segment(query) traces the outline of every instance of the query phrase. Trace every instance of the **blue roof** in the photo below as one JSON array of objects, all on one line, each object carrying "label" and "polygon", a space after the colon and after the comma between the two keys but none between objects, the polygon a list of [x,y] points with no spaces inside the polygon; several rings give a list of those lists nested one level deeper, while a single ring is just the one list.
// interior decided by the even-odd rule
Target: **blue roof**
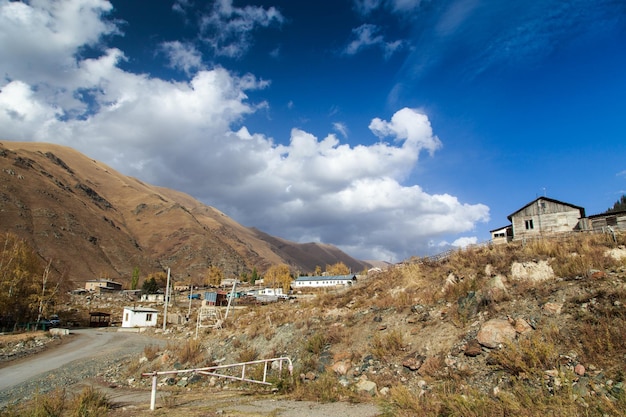
[{"label": "blue roof", "polygon": [[335,280],[339,281],[356,279],[356,277],[354,274],[345,275],[323,276],[300,276],[295,280],[300,282],[304,281],[308,282],[315,281],[330,281]]}]

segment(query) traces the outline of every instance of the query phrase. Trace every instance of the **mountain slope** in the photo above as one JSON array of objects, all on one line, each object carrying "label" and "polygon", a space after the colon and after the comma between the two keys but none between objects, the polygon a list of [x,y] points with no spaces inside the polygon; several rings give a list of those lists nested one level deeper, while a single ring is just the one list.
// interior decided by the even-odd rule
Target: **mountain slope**
[{"label": "mountain slope", "polygon": [[312,243],[299,244],[270,236],[255,229],[244,227],[215,208],[206,205],[181,192],[151,185],[123,175],[102,163],[91,159],[68,147],[42,143],[5,142],[0,144],[0,232],[12,232],[25,239],[46,260],[52,259],[55,268],[77,282],[100,277],[129,282],[133,267],[139,267],[142,276],[170,267],[176,280],[201,282],[208,266],[215,265],[223,268],[226,277],[232,277],[256,268],[261,272],[273,264],[287,263],[295,270],[305,272],[312,271],[316,264],[322,266],[342,261],[355,270],[361,270],[369,264],[353,259],[333,246]]}]

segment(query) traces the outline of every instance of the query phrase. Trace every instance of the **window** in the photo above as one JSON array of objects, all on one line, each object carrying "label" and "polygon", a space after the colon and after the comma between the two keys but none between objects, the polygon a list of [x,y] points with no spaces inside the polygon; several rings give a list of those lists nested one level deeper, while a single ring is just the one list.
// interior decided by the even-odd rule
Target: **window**
[{"label": "window", "polygon": [[127,322],[129,321],[129,313],[127,313],[129,312],[125,313],[125,317],[124,321]]},{"label": "window", "polygon": [[146,316],[146,320],[147,322],[151,322],[152,320],[152,315],[151,313],[147,313]]},{"label": "window", "polygon": [[531,219],[527,220],[525,220],[525,226],[526,230],[530,230],[534,229],[533,220]]}]

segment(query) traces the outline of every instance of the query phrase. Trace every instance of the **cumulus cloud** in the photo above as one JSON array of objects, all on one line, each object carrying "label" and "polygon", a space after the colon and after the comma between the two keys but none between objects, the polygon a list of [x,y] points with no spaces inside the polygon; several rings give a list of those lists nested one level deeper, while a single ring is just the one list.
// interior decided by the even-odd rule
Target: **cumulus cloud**
[{"label": "cumulus cloud", "polygon": [[[125,58],[124,52],[113,48],[103,50],[99,56],[83,60],[77,52],[84,44],[100,42],[102,38],[116,32],[116,28],[100,21],[109,4],[95,0],[69,0],[58,4],[54,13],[36,3],[28,4],[0,1],[0,71],[7,76],[0,84],[0,136],[5,140],[32,140],[61,143],[75,148],[125,173],[151,183],[184,191],[229,214],[244,225],[257,227],[269,233],[298,241],[317,241],[335,244],[352,255],[364,259],[400,259],[428,250],[428,242],[446,235],[471,231],[476,223],[489,220],[489,208],[481,204],[466,204],[449,194],[428,194],[417,185],[402,184],[418,163],[421,152],[432,155],[443,145],[433,132],[427,116],[417,109],[403,108],[394,113],[389,120],[374,118],[368,127],[381,141],[368,146],[345,144],[333,133],[321,138],[301,129],[292,129],[289,139],[282,144],[262,133],[252,132],[245,126],[246,117],[267,104],[249,102],[248,93],[269,87],[269,83],[250,74],[236,75],[221,67],[197,70],[187,82],[165,80],[122,70],[119,65]],[[38,74],[35,70],[20,72],[29,65],[20,61],[21,55],[34,63],[40,53],[50,68],[62,68],[56,75]],[[53,42],[54,55],[40,47],[51,36],[50,29],[37,31],[42,19],[51,19],[47,27],[56,29],[58,38],[74,38],[73,42]],[[60,23],[77,18],[96,22],[97,30]],[[190,72],[197,63],[192,50],[176,62],[187,62]],[[17,46],[6,41],[26,32],[32,39]],[[333,127],[343,136],[346,126],[338,124]],[[185,51],[181,44],[171,50]],[[276,19],[266,15],[264,22]],[[227,11],[229,2],[221,2]]]}]

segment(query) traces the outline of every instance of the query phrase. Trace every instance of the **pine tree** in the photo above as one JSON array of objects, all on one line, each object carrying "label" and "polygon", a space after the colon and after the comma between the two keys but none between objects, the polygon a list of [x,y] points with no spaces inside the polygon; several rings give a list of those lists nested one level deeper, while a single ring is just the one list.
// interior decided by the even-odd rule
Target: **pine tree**
[{"label": "pine tree", "polygon": [[608,213],[626,211],[626,195],[622,195],[620,199],[615,202],[612,208],[610,208],[605,212]]}]

